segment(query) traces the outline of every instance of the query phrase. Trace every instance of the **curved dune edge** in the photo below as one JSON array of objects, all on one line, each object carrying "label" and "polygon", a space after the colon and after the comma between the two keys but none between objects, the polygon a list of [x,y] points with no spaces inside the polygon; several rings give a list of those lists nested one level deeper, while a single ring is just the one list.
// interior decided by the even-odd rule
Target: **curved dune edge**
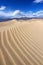
[{"label": "curved dune edge", "polygon": [[13,19],[13,21],[5,23],[6,22],[0,23],[0,65],[43,65],[43,20],[38,21],[40,20],[30,20],[33,22],[26,21],[28,22],[23,21],[25,22],[17,22],[16,20],[14,21]]}]

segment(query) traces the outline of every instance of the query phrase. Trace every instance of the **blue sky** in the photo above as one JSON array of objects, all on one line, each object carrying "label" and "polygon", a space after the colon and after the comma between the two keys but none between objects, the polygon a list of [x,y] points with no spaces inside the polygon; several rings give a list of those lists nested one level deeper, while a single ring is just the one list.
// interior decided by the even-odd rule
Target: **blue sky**
[{"label": "blue sky", "polygon": [[18,18],[23,17],[43,17],[43,0],[0,0],[0,19],[1,17],[6,18],[13,18],[18,17],[16,18],[20,17]]}]

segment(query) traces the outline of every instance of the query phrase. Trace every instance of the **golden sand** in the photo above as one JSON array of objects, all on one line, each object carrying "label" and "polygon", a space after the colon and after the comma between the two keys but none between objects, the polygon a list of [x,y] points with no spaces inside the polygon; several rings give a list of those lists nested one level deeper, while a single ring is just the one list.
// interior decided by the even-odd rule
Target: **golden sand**
[{"label": "golden sand", "polygon": [[33,19],[31,20],[24,21],[22,20],[23,21],[18,21],[14,20],[6,22],[0,22],[0,65],[43,65],[43,20],[39,19],[41,20],[37,19],[38,20]]}]

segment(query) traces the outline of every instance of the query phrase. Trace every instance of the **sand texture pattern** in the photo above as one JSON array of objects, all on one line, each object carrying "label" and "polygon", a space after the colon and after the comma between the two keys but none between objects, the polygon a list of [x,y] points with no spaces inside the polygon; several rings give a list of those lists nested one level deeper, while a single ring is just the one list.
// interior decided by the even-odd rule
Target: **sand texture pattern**
[{"label": "sand texture pattern", "polygon": [[20,21],[22,22],[19,21],[13,20],[9,22],[0,22],[0,65],[43,65],[43,20],[34,20]]}]

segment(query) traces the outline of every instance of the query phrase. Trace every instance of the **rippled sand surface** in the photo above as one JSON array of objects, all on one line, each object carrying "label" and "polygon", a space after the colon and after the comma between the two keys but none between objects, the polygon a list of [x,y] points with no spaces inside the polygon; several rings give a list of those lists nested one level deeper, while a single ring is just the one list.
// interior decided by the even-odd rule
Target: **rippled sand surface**
[{"label": "rippled sand surface", "polygon": [[21,21],[13,20],[6,22],[0,22],[0,65],[43,65],[43,20],[41,19],[36,19],[38,20],[33,19],[31,20],[24,21],[26,20],[23,21],[22,19],[22,21],[20,20]]}]

